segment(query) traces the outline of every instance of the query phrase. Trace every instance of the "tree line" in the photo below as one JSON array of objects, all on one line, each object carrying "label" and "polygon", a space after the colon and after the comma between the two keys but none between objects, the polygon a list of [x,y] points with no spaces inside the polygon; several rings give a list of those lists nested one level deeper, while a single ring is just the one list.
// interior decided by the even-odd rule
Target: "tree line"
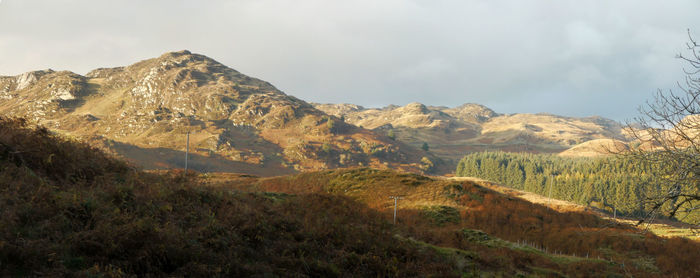
[{"label": "tree line", "polygon": [[[596,207],[611,212],[615,210],[621,215],[644,217],[653,209],[653,204],[647,201],[649,196],[655,196],[665,189],[657,183],[660,171],[654,164],[644,163],[624,157],[580,158],[566,158],[548,154],[510,153],[502,152],[480,152],[467,155],[459,162],[456,171],[457,176],[477,177],[509,186],[513,188],[539,194],[549,197],[551,185],[551,197],[576,203]],[[680,220],[694,220],[698,215],[675,215]]]}]

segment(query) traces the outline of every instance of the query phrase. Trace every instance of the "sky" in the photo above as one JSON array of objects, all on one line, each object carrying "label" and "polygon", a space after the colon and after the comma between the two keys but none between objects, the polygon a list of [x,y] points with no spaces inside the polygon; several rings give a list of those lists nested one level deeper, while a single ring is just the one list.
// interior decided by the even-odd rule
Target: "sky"
[{"label": "sky", "polygon": [[310,102],[333,103],[351,103],[372,107],[419,102],[429,105],[454,107],[464,103],[481,103],[500,113],[549,113],[577,117],[597,115],[623,121],[638,115],[637,110],[659,90],[677,89],[676,82],[683,80],[684,63],[675,57],[686,50],[688,31],[700,38],[700,0],[639,1],[521,0],[504,1],[494,0],[343,0],[21,0],[0,0],[0,75],[15,75],[39,69],[69,70],[83,75],[94,68],[128,65],[166,52],[186,49],[212,58],[247,75],[268,81],[284,92]]}]

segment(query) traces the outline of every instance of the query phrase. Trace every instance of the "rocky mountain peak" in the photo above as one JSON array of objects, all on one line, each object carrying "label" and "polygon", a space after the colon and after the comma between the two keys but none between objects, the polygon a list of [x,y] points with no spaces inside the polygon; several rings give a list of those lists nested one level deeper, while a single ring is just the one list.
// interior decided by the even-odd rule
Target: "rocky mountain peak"
[{"label": "rocky mountain peak", "polygon": [[21,90],[26,88],[38,81],[43,76],[49,74],[54,73],[54,71],[50,69],[46,70],[43,70],[27,72],[20,75],[16,77],[16,88],[17,90]]},{"label": "rocky mountain peak", "polygon": [[7,92],[11,90],[23,90],[31,86],[41,79],[43,76],[54,73],[55,71],[48,69],[46,70],[31,71],[15,76],[0,76],[0,92]]},{"label": "rocky mountain peak", "polygon": [[[217,73],[238,73],[238,72],[224,65],[209,57],[199,54],[194,54],[187,50],[180,50],[182,51],[168,52],[163,54],[158,58],[147,60],[145,61],[152,61],[152,64],[159,64],[165,70],[176,68],[189,67],[198,69],[202,71]],[[137,64],[133,66],[139,65]]]},{"label": "rocky mountain peak", "polygon": [[363,106],[352,104],[345,103],[337,104],[330,104],[312,103],[312,105],[318,109],[323,111],[328,114],[338,117],[341,117],[349,113],[357,112],[365,110]]},{"label": "rocky mountain peak", "polygon": [[161,59],[169,57],[176,57],[192,55],[192,53],[188,50],[179,50],[181,51],[177,51],[167,52],[163,54],[159,57]]},{"label": "rocky mountain peak", "polygon": [[[202,163],[198,169],[205,171],[240,171],[266,175],[335,167],[366,166],[420,169],[421,158],[427,154],[369,130],[359,128],[321,111],[300,99],[287,95],[265,81],[247,76],[208,57],[185,50],[170,52],[123,67],[98,68],[83,76],[70,72],[36,71],[13,77],[0,77],[0,114],[25,117],[55,130],[94,141],[149,168],[172,167],[181,161],[185,133],[191,133],[191,151]],[[342,109],[361,110],[365,108],[349,105]]]},{"label": "rocky mountain peak", "polygon": [[[280,96],[277,101],[284,101],[289,97],[267,82],[244,75],[206,56],[183,50],[163,54],[158,57],[141,61],[125,67],[109,68],[101,68],[88,73],[88,77],[103,90],[110,91],[115,90],[123,93],[123,105],[117,108],[120,115],[137,117],[142,120],[141,114],[159,114],[150,121],[184,115],[193,116],[203,120],[225,120],[245,102],[248,108],[251,103],[245,101],[255,94],[260,98]],[[252,124],[259,121],[246,117],[249,121],[244,124]]]},{"label": "rocky mountain peak", "polygon": [[240,73],[206,56],[198,54],[194,54],[187,50],[171,52],[164,53],[157,58],[147,59],[129,66],[124,69],[135,73],[144,77],[151,75],[173,72],[177,73],[184,70],[188,72],[197,72],[192,77],[196,78],[207,79],[207,73],[218,76],[225,75],[235,75]]},{"label": "rocky mountain peak", "polygon": [[410,114],[426,114],[430,113],[430,111],[424,104],[416,102],[412,102],[414,103],[410,103],[403,107],[399,108],[402,111],[399,111],[405,113]]},{"label": "rocky mountain peak", "polygon": [[474,121],[479,122],[484,122],[491,118],[499,116],[499,114],[495,112],[491,109],[485,106],[479,104],[471,103],[466,103],[457,107],[443,110],[443,111],[453,117],[472,122]]}]

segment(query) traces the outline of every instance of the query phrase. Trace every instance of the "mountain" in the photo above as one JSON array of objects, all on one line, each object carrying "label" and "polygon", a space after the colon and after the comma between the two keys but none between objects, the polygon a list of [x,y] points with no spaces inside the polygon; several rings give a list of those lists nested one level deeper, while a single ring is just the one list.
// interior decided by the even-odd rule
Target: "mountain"
[{"label": "mountain", "polygon": [[346,123],[317,109],[304,101],[283,93],[267,82],[249,77],[210,58],[186,51],[168,53],[124,67],[95,69],[84,76],[72,72],[47,70],[30,72],[16,76],[0,76],[0,114],[26,118],[58,132],[87,140],[121,156],[128,158],[147,169],[183,167],[186,147],[186,133],[190,134],[190,167],[202,171],[222,171],[243,172],[261,175],[276,175],[294,172],[340,167],[367,166],[420,171],[422,157],[437,162],[435,157],[421,150],[392,140],[381,134]]},{"label": "mountain", "polygon": [[[453,170],[456,162],[467,153],[486,150],[497,150],[542,153],[558,153],[592,140],[613,139],[628,142],[629,136],[618,122],[599,117],[576,118],[545,114],[500,114],[483,105],[468,103],[457,107],[429,106],[419,103],[411,103],[404,106],[391,105],[383,108],[367,108],[352,104],[311,104],[282,92],[267,82],[247,76],[208,57],[184,51],[168,53],[124,67],[95,69],[84,76],[68,71],[40,70],[13,76],[0,76],[0,114],[23,117],[59,132],[83,139],[130,160],[148,169],[183,168],[187,133],[190,133],[190,168],[207,172],[242,172],[265,176],[342,167],[369,166],[377,168],[391,168],[417,172],[447,173]],[[564,153],[569,156],[594,155],[584,147]],[[428,146],[429,152],[420,149],[425,142]]]},{"label": "mountain", "polygon": [[344,118],[346,122],[386,134],[391,131],[397,139],[419,148],[424,142],[429,145],[430,151],[443,158],[454,161],[460,159],[465,153],[488,150],[519,151],[541,153],[558,153],[584,142],[600,139],[613,139],[625,141],[630,139],[624,134],[621,124],[609,119],[598,117],[575,118],[546,114],[500,114],[482,105],[469,103],[454,108],[429,106],[418,103],[411,103],[404,106],[391,105],[383,108],[367,108],[350,104],[313,104],[316,108],[334,116]]}]

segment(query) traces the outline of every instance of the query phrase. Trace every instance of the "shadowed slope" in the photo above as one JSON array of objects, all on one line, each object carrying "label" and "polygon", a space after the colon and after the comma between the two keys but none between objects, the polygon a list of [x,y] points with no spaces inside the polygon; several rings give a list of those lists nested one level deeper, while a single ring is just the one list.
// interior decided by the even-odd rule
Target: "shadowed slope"
[{"label": "shadowed slope", "polygon": [[397,276],[420,277],[431,275],[458,277],[461,269],[453,259],[427,246],[392,236],[391,227],[378,212],[346,197],[315,194],[295,196],[275,194],[234,192],[203,187],[196,177],[183,178],[181,171],[161,176],[138,172],[83,143],[66,140],[43,129],[29,128],[23,121],[0,118],[0,248],[0,276],[186,276],[207,277],[218,276],[237,277],[257,275],[274,276]]},{"label": "shadowed slope", "polygon": [[[479,254],[483,264],[500,265],[505,268],[535,266],[553,269],[572,276],[602,276],[602,272],[613,271],[606,266],[626,266],[624,271],[638,277],[653,277],[673,275],[694,276],[700,274],[700,269],[693,263],[699,257],[689,254],[699,254],[700,244],[685,238],[661,238],[633,227],[602,219],[592,213],[580,211],[558,212],[547,207],[492,191],[470,181],[460,181],[436,179],[418,175],[368,169],[349,169],[300,174],[286,177],[265,178],[255,182],[248,179],[244,182],[228,182],[223,185],[255,192],[266,191],[302,194],[306,192],[327,193],[348,196],[380,211],[384,211],[389,219],[393,211],[393,201],[388,196],[404,196],[399,202],[399,222],[404,233],[416,239],[440,246],[468,250],[480,250],[473,243],[488,244],[486,239],[494,236],[514,243],[525,242],[536,250],[536,256],[525,256],[508,248],[497,251],[507,253],[506,257],[516,260],[510,263],[506,260],[498,263],[484,259],[494,255],[487,252]],[[482,235],[471,230],[481,230],[487,234]]]}]

